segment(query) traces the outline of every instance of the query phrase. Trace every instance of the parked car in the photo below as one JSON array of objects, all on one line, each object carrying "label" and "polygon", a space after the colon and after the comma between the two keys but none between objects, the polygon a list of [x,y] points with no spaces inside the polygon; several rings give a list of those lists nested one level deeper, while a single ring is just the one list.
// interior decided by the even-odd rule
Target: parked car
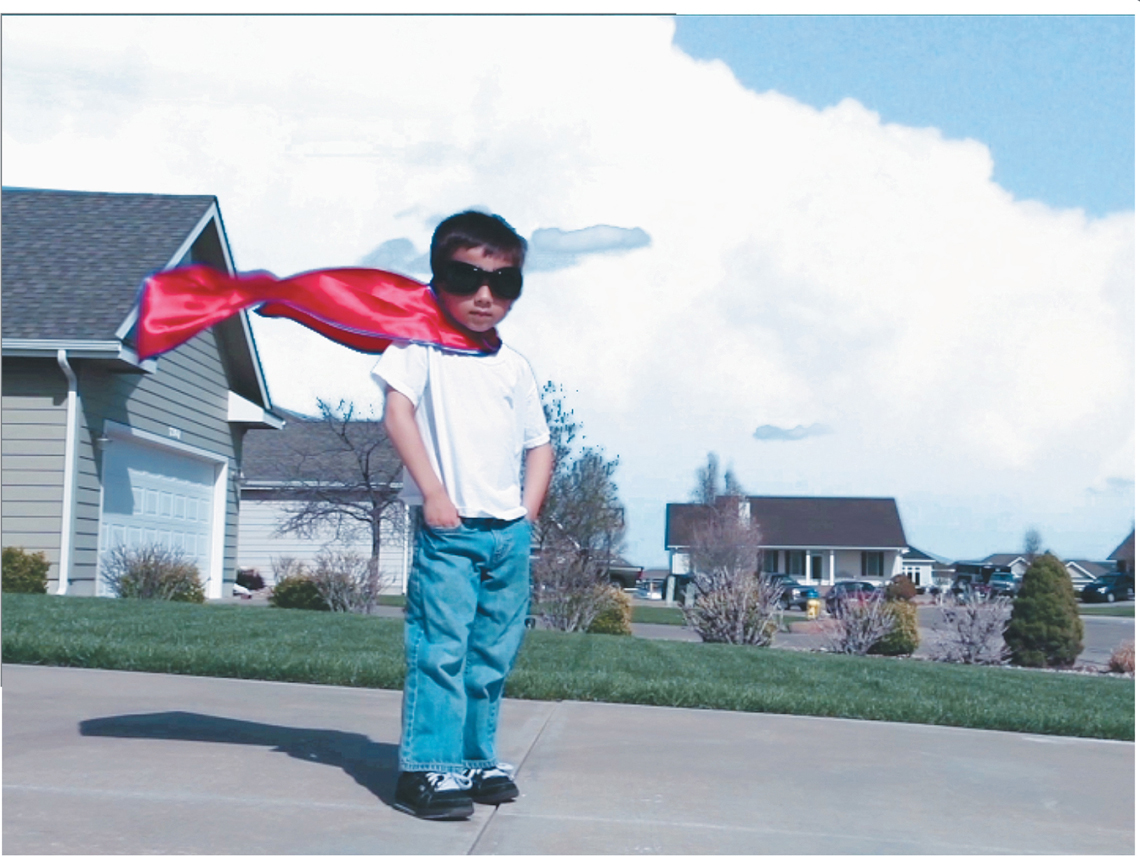
[{"label": "parked car", "polygon": [[1016,579],[1012,572],[995,571],[990,577],[988,584],[988,591],[991,596],[1006,596],[1011,597],[1015,596],[1020,588],[1020,581]]},{"label": "parked car", "polygon": [[836,581],[825,597],[825,604],[828,611],[835,616],[844,604],[851,602],[865,602],[882,596],[882,590],[869,582],[859,580],[847,579]]},{"label": "parked car", "polygon": [[1115,573],[1101,576],[1085,586],[1081,594],[1082,600],[1086,602],[1112,602],[1132,599],[1134,595],[1134,578],[1124,574]]},{"label": "parked car", "polygon": [[770,574],[765,577],[767,581],[780,587],[781,591],[780,598],[782,608],[787,609],[795,607],[807,612],[807,601],[812,598],[819,599],[820,595],[817,589],[812,586],[802,584],[793,577],[787,574]]}]

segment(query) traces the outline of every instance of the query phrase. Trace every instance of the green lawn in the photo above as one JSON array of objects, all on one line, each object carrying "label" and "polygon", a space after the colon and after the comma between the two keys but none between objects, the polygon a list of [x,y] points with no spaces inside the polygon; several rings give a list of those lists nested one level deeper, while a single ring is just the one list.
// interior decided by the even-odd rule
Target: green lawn
[{"label": "green lawn", "polygon": [[1116,604],[1100,606],[1080,605],[1079,612],[1083,615],[1096,616],[1135,617],[1135,603],[1128,603],[1126,604]]},{"label": "green lawn", "polygon": [[684,615],[679,607],[671,606],[656,606],[634,605],[632,609],[632,619],[633,623],[685,626]]},{"label": "green lawn", "polygon": [[[1132,740],[1134,733],[1134,682],[1086,675],[966,666],[618,637],[530,631],[506,689],[515,698],[585,700],[913,722],[1049,734]],[[2,599],[3,662],[147,671],[398,689],[404,676],[401,620],[328,613],[8,594]]]}]

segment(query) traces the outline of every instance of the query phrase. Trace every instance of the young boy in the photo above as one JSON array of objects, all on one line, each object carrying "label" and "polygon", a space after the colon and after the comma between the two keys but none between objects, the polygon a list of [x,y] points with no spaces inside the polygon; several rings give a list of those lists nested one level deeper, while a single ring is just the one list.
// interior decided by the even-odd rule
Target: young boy
[{"label": "young boy", "polygon": [[[522,640],[529,606],[531,523],[537,516],[550,480],[554,459],[534,373],[522,355],[504,345],[494,354],[470,354],[410,343],[388,347],[372,372],[385,394],[385,427],[405,467],[403,500],[421,507],[407,595],[405,639],[407,669],[395,807],[426,819],[462,818],[473,814],[473,801],[496,805],[519,795],[507,765],[497,762],[495,741],[502,690]],[[521,293],[526,242],[501,218],[467,210],[442,221],[431,243],[432,288],[445,315],[472,334],[492,333]],[[525,476],[519,477],[525,451]]]}]

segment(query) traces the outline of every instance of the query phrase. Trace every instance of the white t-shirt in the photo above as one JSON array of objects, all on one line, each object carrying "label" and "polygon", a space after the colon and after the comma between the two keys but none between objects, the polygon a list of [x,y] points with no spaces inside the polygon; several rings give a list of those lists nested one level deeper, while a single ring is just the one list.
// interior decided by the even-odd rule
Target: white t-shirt
[{"label": "white t-shirt", "polygon": [[[461,354],[419,344],[389,345],[371,373],[386,395],[389,387],[406,396],[415,405],[415,420],[431,463],[461,517],[489,517],[511,520],[526,514],[521,501],[520,469],[523,451],[548,443],[550,437],[533,371],[524,356],[504,345],[493,355]],[[423,494],[405,469],[401,499],[410,504],[423,504]]]}]

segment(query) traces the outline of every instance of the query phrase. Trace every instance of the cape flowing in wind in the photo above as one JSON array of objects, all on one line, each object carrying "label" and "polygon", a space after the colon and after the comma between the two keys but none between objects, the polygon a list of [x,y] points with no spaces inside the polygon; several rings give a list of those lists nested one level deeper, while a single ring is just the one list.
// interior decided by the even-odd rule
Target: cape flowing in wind
[{"label": "cape flowing in wind", "polygon": [[139,358],[147,359],[174,349],[204,330],[252,306],[261,316],[289,318],[345,346],[367,353],[381,353],[391,342],[416,342],[468,353],[493,353],[502,345],[494,329],[479,335],[463,329],[444,314],[431,289],[420,282],[394,273],[368,268],[345,268],[310,271],[280,280],[267,272],[232,275],[201,264],[161,271],[146,278],[140,291],[136,343]]}]

